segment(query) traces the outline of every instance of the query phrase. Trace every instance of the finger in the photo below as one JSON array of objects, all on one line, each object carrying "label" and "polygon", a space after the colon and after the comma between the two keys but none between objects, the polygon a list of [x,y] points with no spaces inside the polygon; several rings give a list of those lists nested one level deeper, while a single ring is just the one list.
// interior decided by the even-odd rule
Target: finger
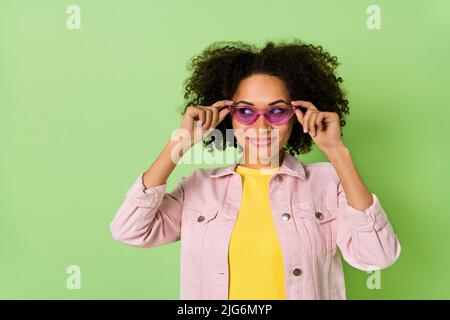
[{"label": "finger", "polygon": [[340,123],[340,118],[337,112],[323,112],[324,114],[324,119],[323,121],[324,129],[325,131],[330,123],[337,122],[339,125]]},{"label": "finger", "polygon": [[295,114],[298,120],[303,127],[304,120],[304,116],[303,112],[299,109],[294,109]]},{"label": "finger", "polygon": [[227,107],[234,104],[233,100],[221,100],[216,102],[211,106],[215,109],[219,110],[219,116],[218,121],[216,125],[222,121],[225,117],[228,114],[229,110]]},{"label": "finger", "polygon": [[208,108],[210,107],[203,107],[204,111],[205,111],[206,119],[204,125],[202,127],[205,131],[209,129],[211,125],[212,119],[212,111]]},{"label": "finger", "polygon": [[197,118],[198,114],[197,107],[195,106],[189,106],[186,110],[185,114],[191,117],[195,120]]},{"label": "finger", "polygon": [[200,121],[200,125],[203,127],[204,122],[205,124],[206,116],[205,111],[200,107],[196,107],[197,115]]},{"label": "finger", "polygon": [[211,128],[215,128],[217,125],[219,121],[219,112],[218,108],[212,107],[214,108],[211,108],[212,113],[212,117]]},{"label": "finger", "polygon": [[304,119],[304,123],[303,127],[304,129],[304,133],[307,133],[309,130],[309,119],[313,111],[309,109],[306,113]]},{"label": "finger", "polygon": [[223,108],[223,109],[219,111],[219,122],[218,120],[219,124],[226,116],[229,112],[229,109],[227,108]]},{"label": "finger", "polygon": [[300,111],[302,115],[306,114],[307,110],[305,107],[299,105],[297,106],[293,106],[293,110],[296,111],[296,110]]},{"label": "finger", "polygon": [[325,116],[325,125],[327,122],[330,123],[334,121],[340,122],[339,114],[336,112],[324,112]]},{"label": "finger", "polygon": [[318,114],[319,113],[315,112],[313,113],[312,113],[309,119],[309,123],[308,127],[309,127],[311,132],[310,133],[312,137],[315,137],[316,133],[316,126],[315,122]]},{"label": "finger", "polygon": [[319,131],[323,131],[324,127],[323,122],[325,116],[326,115],[322,112],[321,111],[316,119],[316,126],[317,126]]},{"label": "finger", "polygon": [[214,109],[218,110],[218,119],[216,125],[217,126],[225,117],[229,112],[229,110],[228,106],[235,104],[233,100],[222,100],[213,104],[214,108]]},{"label": "finger", "polygon": [[294,100],[296,101],[291,101],[291,104],[294,106],[301,106],[307,109],[308,110],[314,110],[319,111],[311,102],[307,101],[299,100]]},{"label": "finger", "polygon": [[218,107],[220,111],[221,107],[225,107],[225,106],[234,104],[235,103],[231,100],[222,100],[218,101],[211,105],[214,107]]}]

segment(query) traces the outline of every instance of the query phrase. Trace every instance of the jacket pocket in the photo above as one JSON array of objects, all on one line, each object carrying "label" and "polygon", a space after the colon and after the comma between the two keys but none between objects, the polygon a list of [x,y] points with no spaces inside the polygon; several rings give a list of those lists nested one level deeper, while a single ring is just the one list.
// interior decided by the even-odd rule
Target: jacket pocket
[{"label": "jacket pocket", "polygon": [[314,254],[321,256],[326,255],[336,250],[336,229],[337,217],[336,210],[329,206],[323,203],[317,203],[310,201],[299,202],[292,205],[292,211],[294,214],[294,220],[297,225],[297,229],[301,238],[309,241],[311,250]]},{"label": "jacket pocket", "polygon": [[208,207],[203,204],[184,204],[182,211],[181,240],[181,248],[183,252],[192,256],[200,258],[203,251],[206,235],[210,227],[218,217],[219,208],[215,207]]}]

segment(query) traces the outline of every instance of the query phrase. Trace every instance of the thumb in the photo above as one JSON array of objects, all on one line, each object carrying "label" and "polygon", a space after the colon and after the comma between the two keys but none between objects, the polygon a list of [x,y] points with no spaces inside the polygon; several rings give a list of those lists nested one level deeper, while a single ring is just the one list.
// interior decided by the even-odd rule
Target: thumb
[{"label": "thumb", "polygon": [[224,119],[229,112],[229,111],[228,107],[225,107],[219,111],[219,123]]},{"label": "thumb", "polygon": [[297,109],[294,109],[295,114],[298,120],[303,127],[303,125],[304,115],[300,109],[299,108],[295,108]]}]

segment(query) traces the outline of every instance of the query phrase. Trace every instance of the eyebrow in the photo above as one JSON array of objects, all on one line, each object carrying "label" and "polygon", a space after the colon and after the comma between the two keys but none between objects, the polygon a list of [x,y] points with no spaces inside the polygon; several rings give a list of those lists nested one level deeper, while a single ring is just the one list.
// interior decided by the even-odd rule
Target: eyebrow
[{"label": "eyebrow", "polygon": [[[280,102],[285,102],[283,103],[289,104],[289,103],[282,99],[281,99],[274,101],[268,104],[270,106]],[[236,103],[237,104],[242,103],[247,104],[253,106],[255,105],[253,103],[242,100],[241,100]]]}]

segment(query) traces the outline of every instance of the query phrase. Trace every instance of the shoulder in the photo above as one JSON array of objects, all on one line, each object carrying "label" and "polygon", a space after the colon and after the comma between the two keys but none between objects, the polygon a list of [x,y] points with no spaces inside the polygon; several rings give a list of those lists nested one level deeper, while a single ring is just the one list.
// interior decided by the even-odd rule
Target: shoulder
[{"label": "shoulder", "polygon": [[181,181],[185,184],[197,184],[201,182],[204,182],[208,180],[212,174],[214,174],[217,169],[218,168],[195,168],[188,174],[181,177]]},{"label": "shoulder", "polygon": [[319,162],[307,163],[302,162],[303,167],[304,165],[305,170],[312,179],[318,179],[316,178],[324,179],[331,182],[338,183],[339,179],[336,171],[334,165],[330,162],[323,161]]}]

